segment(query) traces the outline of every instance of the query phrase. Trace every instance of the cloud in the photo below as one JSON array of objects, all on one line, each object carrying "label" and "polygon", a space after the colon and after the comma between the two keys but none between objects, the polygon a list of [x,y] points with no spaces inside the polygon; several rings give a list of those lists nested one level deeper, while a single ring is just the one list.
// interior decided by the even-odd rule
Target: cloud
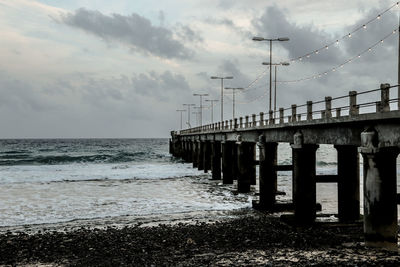
[{"label": "cloud", "polygon": [[[289,53],[289,58],[293,58],[304,55],[304,54],[319,48],[325,43],[334,39],[336,37],[318,29],[311,24],[307,25],[297,25],[296,23],[290,22],[285,11],[275,6],[271,6],[266,8],[261,17],[254,19],[252,23],[256,30],[256,35],[269,38],[289,37],[291,41],[285,42],[280,42],[280,45],[286,48]],[[333,53],[329,51],[320,54],[312,59],[316,62],[339,62],[341,51],[337,50]]]},{"label": "cloud", "polygon": [[[61,22],[73,27],[81,29],[89,33],[99,37],[108,42],[116,41],[130,46],[133,50],[148,54],[170,59],[174,58],[179,59],[188,59],[193,57],[194,52],[185,46],[183,41],[177,39],[174,32],[162,26],[154,26],[149,19],[134,13],[129,16],[125,16],[117,14],[113,14],[109,16],[103,14],[97,11],[89,10],[81,8],[72,13],[61,16]],[[186,26],[183,31],[179,32],[179,36],[192,37],[197,35]]]}]

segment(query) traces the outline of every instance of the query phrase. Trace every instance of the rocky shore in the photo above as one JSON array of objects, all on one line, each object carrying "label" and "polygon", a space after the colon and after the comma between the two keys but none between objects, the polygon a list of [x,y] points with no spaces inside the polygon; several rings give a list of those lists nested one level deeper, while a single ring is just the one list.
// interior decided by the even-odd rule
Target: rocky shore
[{"label": "rocky shore", "polygon": [[169,225],[162,225],[151,227],[135,226],[119,228],[92,229],[84,228],[62,231],[47,231],[31,234],[10,232],[0,235],[0,265],[13,266],[27,265],[32,266],[184,266],[252,266],[256,265],[269,266],[308,266],[312,265],[371,266],[392,266],[400,264],[400,257],[398,253],[369,249],[362,246],[362,225],[353,225],[317,224],[312,227],[297,227],[283,223],[277,218],[263,215],[256,217],[252,216],[219,222]]}]

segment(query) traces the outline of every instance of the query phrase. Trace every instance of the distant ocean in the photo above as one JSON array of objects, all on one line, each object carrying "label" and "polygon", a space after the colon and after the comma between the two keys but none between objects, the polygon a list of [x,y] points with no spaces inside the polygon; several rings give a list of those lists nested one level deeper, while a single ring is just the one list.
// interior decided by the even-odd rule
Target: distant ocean
[{"label": "distant ocean", "polygon": [[[25,139],[13,140],[0,140],[0,227],[19,226],[38,224],[52,224],[91,220],[114,222],[120,221],[141,222],[168,222],[174,220],[207,219],[211,220],[227,216],[234,216],[236,211],[251,212],[251,202],[256,196],[258,186],[249,194],[236,194],[233,185],[222,185],[220,181],[210,181],[211,175],[192,168],[192,164],[184,163],[168,154],[168,139]],[[336,213],[337,205],[336,184],[317,184],[317,199],[322,205],[324,213]],[[322,145],[317,153],[317,174],[334,174],[336,170],[336,153],[333,147]],[[284,196],[278,196],[278,200],[287,201],[291,199],[291,172],[280,172],[278,180],[278,189],[288,194]],[[278,148],[278,161],[282,164],[291,164],[291,151],[288,144],[280,144]]]}]

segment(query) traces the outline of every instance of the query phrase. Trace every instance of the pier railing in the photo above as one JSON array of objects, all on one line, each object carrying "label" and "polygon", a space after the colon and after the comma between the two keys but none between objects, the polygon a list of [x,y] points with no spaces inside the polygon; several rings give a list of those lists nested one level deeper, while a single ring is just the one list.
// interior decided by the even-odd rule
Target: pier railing
[{"label": "pier railing", "polygon": [[[377,112],[375,113],[387,112],[394,109],[400,110],[400,104],[399,97],[395,98],[390,98],[390,89],[400,87],[396,85],[391,86],[387,84],[381,84],[380,88],[360,92],[354,91],[349,91],[348,95],[344,95],[336,97],[326,96],[323,100],[315,101],[308,101],[304,104],[298,105],[294,104],[286,108],[279,108],[277,112],[271,111],[268,113],[260,112],[260,113],[218,122],[197,127],[181,130],[179,134],[186,134],[208,132],[263,127],[307,121],[330,119],[338,119],[345,116],[353,117],[361,114]],[[368,101],[372,94],[379,95],[380,91],[380,100],[374,101]]]}]

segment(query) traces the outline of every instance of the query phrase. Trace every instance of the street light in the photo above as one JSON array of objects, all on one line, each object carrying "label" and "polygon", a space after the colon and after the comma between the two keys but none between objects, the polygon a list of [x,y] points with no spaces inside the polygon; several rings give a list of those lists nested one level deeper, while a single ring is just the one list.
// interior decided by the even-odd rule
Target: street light
[{"label": "street light", "polygon": [[213,110],[214,102],[218,102],[218,100],[204,100],[207,102],[211,102],[211,122],[213,125]]},{"label": "street light", "polygon": [[[252,40],[255,41],[269,41],[270,45],[270,63],[272,63],[272,42],[275,41],[287,41],[291,40],[287,37],[283,37],[272,39],[265,38],[261,37],[253,37]],[[270,64],[270,84],[269,107],[269,111],[271,111],[272,93],[272,64]]]},{"label": "street light", "polygon": [[178,112],[180,112],[180,128],[182,131],[182,113],[187,110],[181,109],[179,110],[175,110]]},{"label": "street light", "polygon": [[196,93],[192,95],[195,96],[199,96],[200,98],[200,126],[202,126],[202,97],[204,96],[208,96],[208,94],[199,94]]},{"label": "street light", "polygon": [[226,79],[233,79],[233,76],[220,77],[214,76],[209,77],[212,79],[220,79],[221,81],[221,123],[223,120],[223,80]]},{"label": "street light", "polygon": [[195,104],[183,104],[183,106],[187,106],[188,115],[188,119],[187,123],[189,128],[191,128],[190,121],[190,106],[195,106]]},{"label": "street light", "polygon": [[276,116],[276,95],[277,77],[277,66],[280,65],[284,66],[288,66],[291,65],[287,62],[274,63],[268,62],[263,62],[262,65],[270,65],[268,66],[274,65],[275,70],[274,85],[274,119]]},{"label": "street light", "polygon": [[230,90],[232,90],[233,96],[233,121],[235,118],[235,91],[238,90],[242,90],[245,88],[237,88],[225,87],[225,89]]}]

